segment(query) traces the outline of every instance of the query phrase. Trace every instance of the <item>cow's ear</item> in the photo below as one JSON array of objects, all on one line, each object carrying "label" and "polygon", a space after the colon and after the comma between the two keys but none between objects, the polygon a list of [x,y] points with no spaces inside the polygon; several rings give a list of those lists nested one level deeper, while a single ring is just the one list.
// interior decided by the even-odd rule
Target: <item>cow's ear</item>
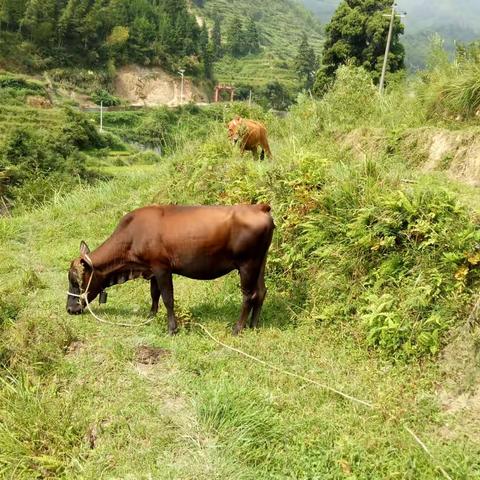
[{"label": "cow's ear", "polygon": [[93,266],[92,262],[90,258],[87,253],[87,255],[82,255],[80,261],[83,266],[92,270],[93,270]]},{"label": "cow's ear", "polygon": [[87,244],[82,240],[80,244],[80,252],[81,256],[88,255],[90,252],[90,250]]}]

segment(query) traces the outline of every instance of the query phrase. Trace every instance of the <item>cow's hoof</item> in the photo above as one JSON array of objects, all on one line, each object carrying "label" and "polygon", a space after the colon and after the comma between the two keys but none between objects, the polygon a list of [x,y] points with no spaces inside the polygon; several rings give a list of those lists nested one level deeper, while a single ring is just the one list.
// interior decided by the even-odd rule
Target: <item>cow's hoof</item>
[{"label": "cow's hoof", "polygon": [[176,329],[168,329],[168,334],[171,336],[175,336],[178,332],[178,328],[174,328]]},{"label": "cow's hoof", "polygon": [[152,319],[156,317],[157,313],[157,312],[150,311],[147,317],[147,319]]}]

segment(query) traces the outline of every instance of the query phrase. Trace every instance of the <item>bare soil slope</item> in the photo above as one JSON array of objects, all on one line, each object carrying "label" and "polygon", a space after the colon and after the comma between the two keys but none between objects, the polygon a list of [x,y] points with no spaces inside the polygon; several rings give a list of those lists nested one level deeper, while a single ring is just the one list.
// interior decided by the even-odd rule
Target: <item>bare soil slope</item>
[{"label": "bare soil slope", "polygon": [[[134,65],[129,65],[119,69],[115,82],[115,93],[119,96],[135,106],[157,106],[161,105],[176,106],[181,103],[181,79],[173,76],[160,68],[147,68]],[[197,103],[207,101],[205,93],[195,86],[190,79],[185,78],[184,83],[183,99],[184,103],[194,102]]]}]

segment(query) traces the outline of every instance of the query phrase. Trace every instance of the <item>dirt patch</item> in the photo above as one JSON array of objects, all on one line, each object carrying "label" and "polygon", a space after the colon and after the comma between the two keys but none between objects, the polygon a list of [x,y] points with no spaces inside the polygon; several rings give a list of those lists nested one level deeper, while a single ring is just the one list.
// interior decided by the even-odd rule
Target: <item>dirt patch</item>
[{"label": "dirt patch", "polygon": [[85,346],[84,342],[83,342],[79,340],[74,340],[76,341],[73,341],[66,347],[65,352],[68,355],[73,355],[77,354],[83,350]]},{"label": "dirt patch", "polygon": [[[157,106],[161,105],[174,106],[180,105],[181,101],[181,79],[166,72],[160,68],[147,68],[134,65],[130,65],[119,69],[114,83],[116,95],[128,101],[131,105],[138,106]],[[183,103],[196,102],[194,103],[207,101],[206,95],[193,85],[190,79],[185,78],[183,89]]]},{"label": "dirt patch", "polygon": [[382,129],[358,129],[338,138],[337,141],[358,158],[362,159],[368,156],[374,157],[379,154],[395,154],[401,156],[407,164],[415,167],[425,172],[438,171],[443,171],[451,178],[473,186],[480,186],[480,131],[474,128],[467,130],[454,131],[440,128],[427,127],[407,130],[396,138],[389,138],[387,132]]},{"label": "dirt patch", "polygon": [[146,365],[150,365],[158,363],[160,359],[166,356],[170,355],[170,351],[166,349],[156,347],[144,346],[139,346],[136,350],[135,358],[138,363]]},{"label": "dirt patch", "polygon": [[425,139],[426,161],[421,169],[427,171],[442,170],[447,172],[451,176],[466,183],[476,186],[480,185],[480,140],[477,132],[440,130],[434,131]]},{"label": "dirt patch", "polygon": [[95,449],[98,445],[99,437],[103,432],[108,423],[108,420],[103,420],[98,423],[93,423],[88,429],[84,437],[84,440],[88,445],[90,449]]},{"label": "dirt patch", "polygon": [[28,106],[34,108],[43,109],[47,109],[52,108],[52,105],[49,99],[39,96],[28,96],[26,100]]}]

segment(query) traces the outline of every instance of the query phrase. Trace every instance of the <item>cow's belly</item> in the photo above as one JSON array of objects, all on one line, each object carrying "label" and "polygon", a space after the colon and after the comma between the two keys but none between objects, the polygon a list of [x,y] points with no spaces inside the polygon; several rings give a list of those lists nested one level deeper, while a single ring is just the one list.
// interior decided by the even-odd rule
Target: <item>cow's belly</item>
[{"label": "cow's belly", "polygon": [[172,269],[173,273],[193,279],[204,280],[212,280],[223,276],[236,269],[236,265],[232,261],[214,259],[210,259],[207,257],[199,257],[190,261],[177,265]]}]

